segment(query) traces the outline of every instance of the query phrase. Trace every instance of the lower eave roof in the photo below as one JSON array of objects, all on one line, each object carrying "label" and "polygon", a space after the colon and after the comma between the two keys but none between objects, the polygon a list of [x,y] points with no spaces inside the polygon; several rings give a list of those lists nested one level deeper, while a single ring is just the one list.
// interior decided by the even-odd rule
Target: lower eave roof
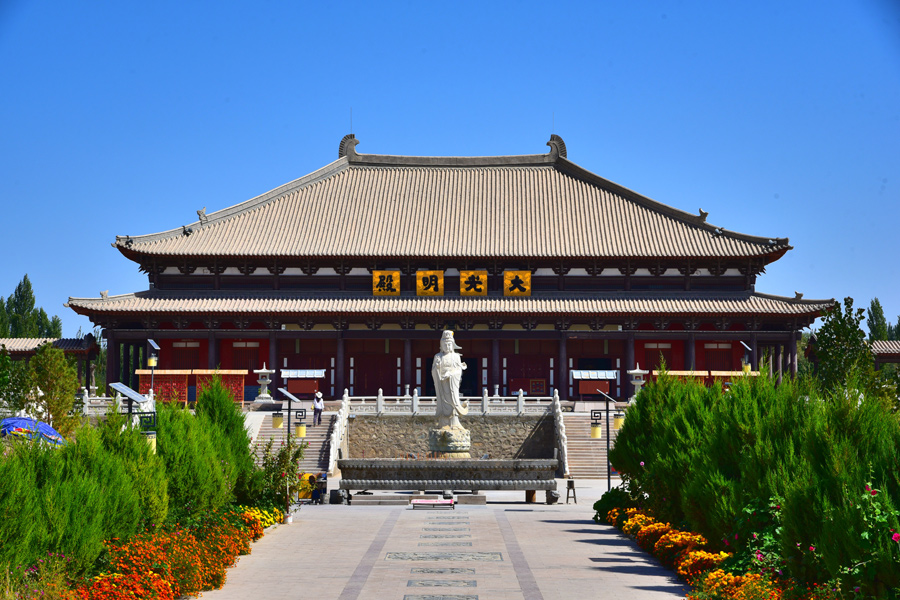
[{"label": "lower eave roof", "polygon": [[900,357],[900,340],[876,340],[871,343],[872,353],[877,357]]},{"label": "lower eave roof", "polygon": [[87,352],[97,347],[93,339],[69,338],[0,338],[0,347],[4,346],[11,355],[35,353],[42,345],[49,343],[67,353]]},{"label": "lower eave roof", "polygon": [[617,315],[653,314],[676,315],[681,314],[818,316],[834,304],[834,300],[809,300],[768,295],[754,292],[621,292],[584,294],[564,293],[525,297],[419,297],[415,296],[377,297],[362,293],[328,294],[316,295],[307,293],[268,291],[263,292],[245,291],[151,291],[99,298],[70,298],[66,305],[82,315],[125,314],[268,314],[436,314],[445,315],[510,314]]}]

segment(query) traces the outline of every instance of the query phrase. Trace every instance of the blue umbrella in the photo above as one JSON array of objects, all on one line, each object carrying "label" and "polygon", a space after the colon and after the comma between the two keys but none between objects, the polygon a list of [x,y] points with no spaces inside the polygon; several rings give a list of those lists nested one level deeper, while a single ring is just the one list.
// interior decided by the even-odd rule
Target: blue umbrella
[{"label": "blue umbrella", "polygon": [[42,440],[57,446],[65,445],[66,441],[56,430],[46,423],[29,418],[19,417],[12,417],[0,421],[0,437],[12,436],[32,440]]}]

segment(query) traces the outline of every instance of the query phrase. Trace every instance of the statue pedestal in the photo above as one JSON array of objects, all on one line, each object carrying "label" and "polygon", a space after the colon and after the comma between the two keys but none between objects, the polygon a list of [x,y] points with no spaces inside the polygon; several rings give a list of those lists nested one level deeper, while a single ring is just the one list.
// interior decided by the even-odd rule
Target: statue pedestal
[{"label": "statue pedestal", "polygon": [[461,428],[456,428],[445,427],[437,429],[431,429],[429,432],[429,448],[431,452],[438,453],[449,458],[470,458],[469,451],[471,447],[470,433],[467,429]]}]

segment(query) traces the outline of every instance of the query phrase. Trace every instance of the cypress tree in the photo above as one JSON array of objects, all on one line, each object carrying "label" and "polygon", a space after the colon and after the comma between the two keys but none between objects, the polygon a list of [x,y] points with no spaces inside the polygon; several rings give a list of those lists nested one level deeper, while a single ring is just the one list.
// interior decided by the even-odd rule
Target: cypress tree
[{"label": "cypress tree", "polygon": [[867,310],[867,324],[869,332],[868,341],[871,342],[878,340],[885,340],[889,339],[889,325],[885,317],[883,309],[877,296],[871,301],[870,306]]}]

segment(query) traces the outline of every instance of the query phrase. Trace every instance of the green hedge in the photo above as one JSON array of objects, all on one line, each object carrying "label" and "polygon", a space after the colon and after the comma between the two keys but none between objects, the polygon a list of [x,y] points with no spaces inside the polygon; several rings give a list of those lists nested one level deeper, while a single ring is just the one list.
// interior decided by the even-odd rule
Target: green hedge
[{"label": "green hedge", "polygon": [[[765,561],[804,582],[823,582],[838,578],[873,593],[900,586],[900,545],[891,540],[891,529],[900,530],[896,509],[900,495],[900,422],[887,399],[866,397],[853,390],[824,395],[812,381],[786,382],[777,387],[767,375],[737,379],[729,391],[680,381],[664,376],[646,386],[629,410],[610,457],[615,468],[647,494],[646,503],[662,519],[703,534],[715,547],[739,553],[756,544],[751,534],[776,530],[778,559]],[[759,522],[758,532],[750,527],[759,516],[753,508],[770,505],[777,507],[768,522]]]},{"label": "green hedge", "polygon": [[3,459],[0,463],[0,541],[0,561],[9,565],[29,566],[46,557],[47,552],[62,553],[71,559],[73,571],[87,572],[103,552],[103,541],[115,537],[126,538],[141,530],[143,526],[140,495],[121,458],[104,446],[99,430],[84,425],[76,431],[77,442],[58,449],[25,440],[16,440],[6,445]]}]

